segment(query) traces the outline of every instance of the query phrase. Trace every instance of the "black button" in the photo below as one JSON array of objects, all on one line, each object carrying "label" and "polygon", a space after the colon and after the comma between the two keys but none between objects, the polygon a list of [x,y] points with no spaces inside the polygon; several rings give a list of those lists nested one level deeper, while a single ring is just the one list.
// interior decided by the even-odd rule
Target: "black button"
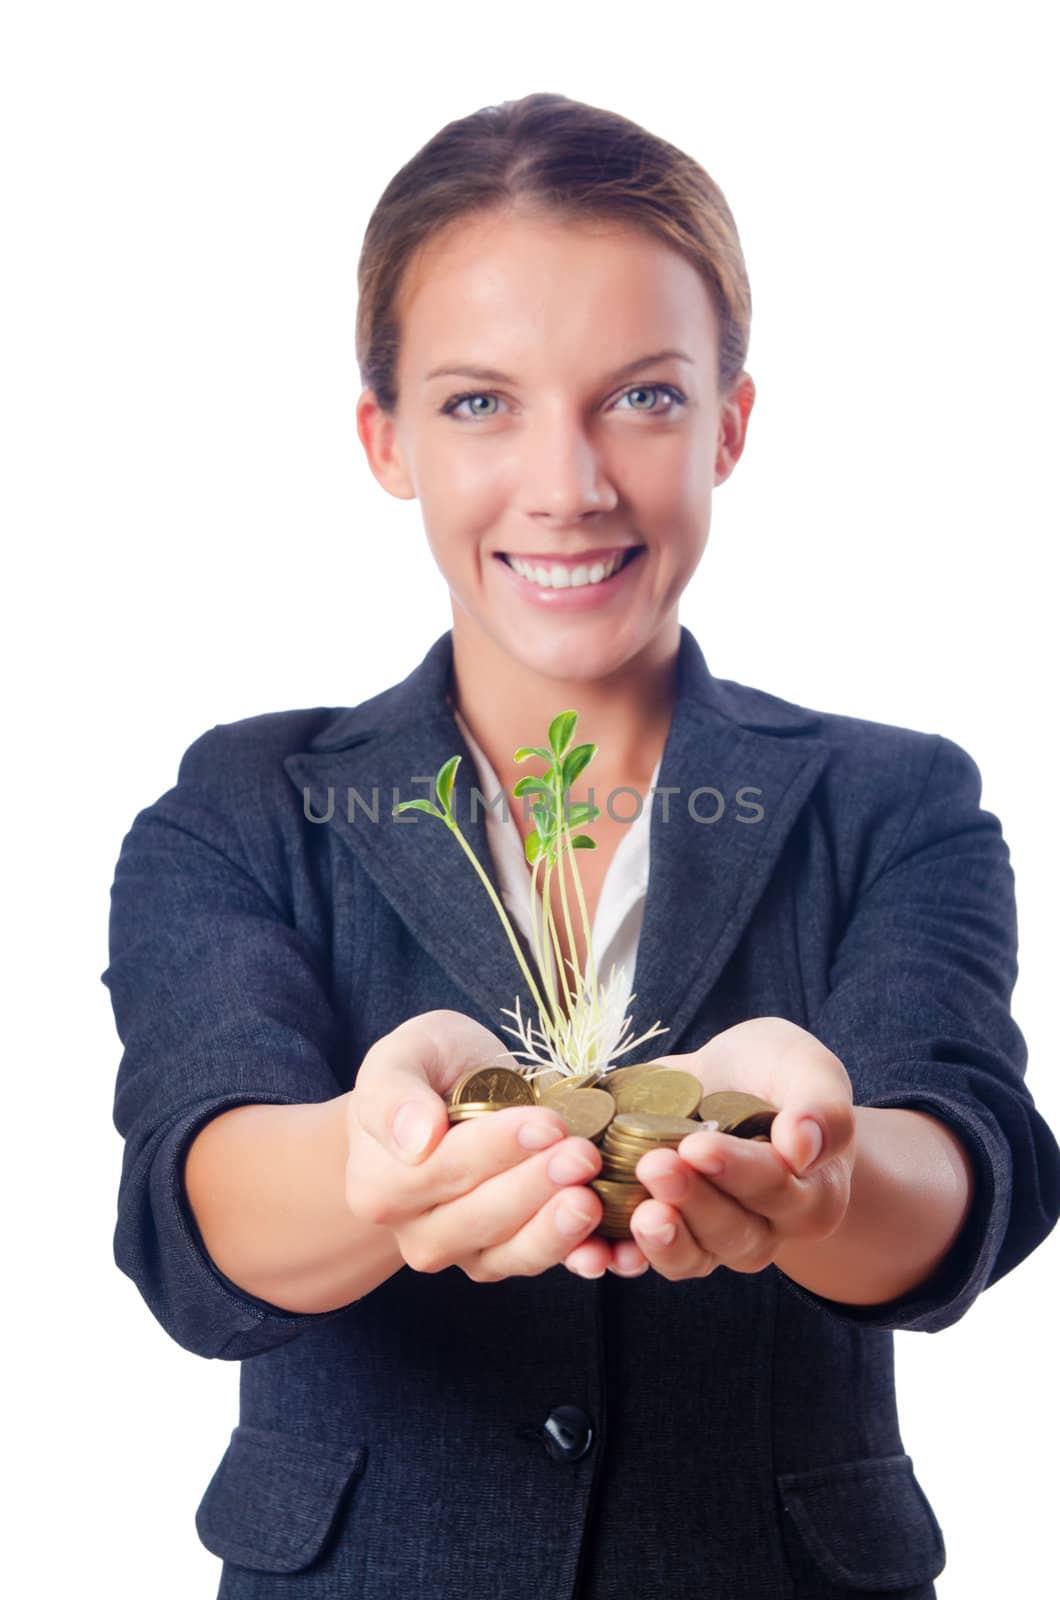
[{"label": "black button", "polygon": [[555,1461],[572,1462],[584,1456],[591,1447],[593,1439],[593,1428],[591,1418],[578,1407],[567,1405],[555,1408],[544,1424],[541,1434],[547,1451]]}]

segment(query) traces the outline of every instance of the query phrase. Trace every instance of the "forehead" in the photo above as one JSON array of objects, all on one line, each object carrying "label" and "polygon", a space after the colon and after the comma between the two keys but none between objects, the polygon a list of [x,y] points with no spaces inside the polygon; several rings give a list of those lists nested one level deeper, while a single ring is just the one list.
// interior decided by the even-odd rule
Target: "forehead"
[{"label": "forehead", "polygon": [[618,351],[616,364],[649,348],[690,341],[708,355],[716,348],[717,323],[709,291],[696,268],[675,248],[645,230],[621,221],[501,212],[460,218],[426,243],[408,265],[396,306],[402,332],[403,357],[412,368],[433,363],[441,345],[454,358],[496,357],[498,345],[511,352],[547,344],[584,356]]}]

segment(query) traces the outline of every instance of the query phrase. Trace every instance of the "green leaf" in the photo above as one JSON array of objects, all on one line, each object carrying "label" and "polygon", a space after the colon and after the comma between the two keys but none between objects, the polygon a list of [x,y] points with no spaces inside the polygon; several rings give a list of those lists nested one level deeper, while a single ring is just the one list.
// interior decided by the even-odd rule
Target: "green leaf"
[{"label": "green leaf", "polygon": [[445,821],[445,813],[437,808],[432,802],[426,799],[419,798],[400,803],[394,807],[393,815],[408,809],[418,809]]},{"label": "green leaf", "polygon": [[547,804],[537,803],[530,808],[540,831],[551,832],[553,824],[553,820],[551,808]]},{"label": "green leaf", "polygon": [[562,781],[564,789],[571,788],[595,754],[598,747],[594,744],[583,744],[575,747],[565,756],[562,766]]},{"label": "green leaf", "polygon": [[524,846],[527,862],[532,865],[541,853],[542,847],[542,842],[537,832],[533,831],[527,836]]},{"label": "green leaf", "polygon": [[590,822],[600,814],[600,807],[582,802],[570,806],[566,818],[567,826],[573,828]]},{"label": "green leaf", "polygon": [[460,755],[455,755],[448,760],[439,771],[435,781],[436,793],[446,816],[451,815],[451,799],[456,770],[462,758]]},{"label": "green leaf", "polygon": [[550,725],[548,738],[552,754],[559,760],[572,736],[577,719],[578,714],[574,709],[560,713],[555,717]]},{"label": "green leaf", "polygon": [[517,781],[512,790],[514,796],[521,797],[527,793],[537,791],[551,796],[552,790],[541,778],[533,776],[527,776]]},{"label": "green leaf", "polygon": [[537,755],[550,762],[553,753],[548,749],[541,747],[526,746],[521,748],[515,752],[514,758],[517,762],[521,762],[532,755]]},{"label": "green leaf", "polygon": [[580,834],[573,837],[570,842],[572,848],[593,849],[597,849],[597,841],[585,834]]}]

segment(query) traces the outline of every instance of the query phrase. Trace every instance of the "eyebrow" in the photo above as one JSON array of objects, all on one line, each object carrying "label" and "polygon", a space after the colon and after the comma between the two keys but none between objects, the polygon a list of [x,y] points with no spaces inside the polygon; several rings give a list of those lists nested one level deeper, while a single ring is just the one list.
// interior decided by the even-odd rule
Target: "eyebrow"
[{"label": "eyebrow", "polygon": [[[444,365],[430,370],[424,381],[429,381],[439,376],[462,377],[488,382],[514,384],[518,380],[496,369],[484,367]],[[681,360],[694,365],[693,358],[679,349],[669,348],[636,358],[605,375],[603,382],[612,382],[628,376],[647,366],[669,358]]]}]

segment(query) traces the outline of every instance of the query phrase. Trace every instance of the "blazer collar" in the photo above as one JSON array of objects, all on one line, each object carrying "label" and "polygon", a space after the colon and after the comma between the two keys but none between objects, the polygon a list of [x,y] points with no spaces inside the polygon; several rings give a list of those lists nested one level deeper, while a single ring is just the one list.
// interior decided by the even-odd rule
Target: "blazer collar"
[{"label": "blazer collar", "polygon": [[[623,1064],[675,1052],[750,920],[793,825],[825,766],[828,752],[816,713],[748,686],[713,677],[694,635],[681,626],[674,714],[662,758],[650,829],[650,873],[631,999],[634,1038],[659,1020],[668,1030],[620,1059]],[[354,855],[419,943],[468,998],[504,1045],[518,1044],[502,1027],[518,993],[523,1014],[535,1017],[523,977],[497,913],[458,841],[438,820],[414,810],[392,819],[392,805],[403,799],[432,796],[435,773],[453,754],[461,754],[453,794],[457,823],[497,893],[500,888],[487,843],[484,808],[471,820],[470,790],[477,782],[475,765],[450,705],[452,633],[447,629],[405,679],[356,706],[337,710],[301,752],[286,757],[284,767],[302,799],[307,826],[328,826]],[[533,972],[530,946],[515,930]]]}]

